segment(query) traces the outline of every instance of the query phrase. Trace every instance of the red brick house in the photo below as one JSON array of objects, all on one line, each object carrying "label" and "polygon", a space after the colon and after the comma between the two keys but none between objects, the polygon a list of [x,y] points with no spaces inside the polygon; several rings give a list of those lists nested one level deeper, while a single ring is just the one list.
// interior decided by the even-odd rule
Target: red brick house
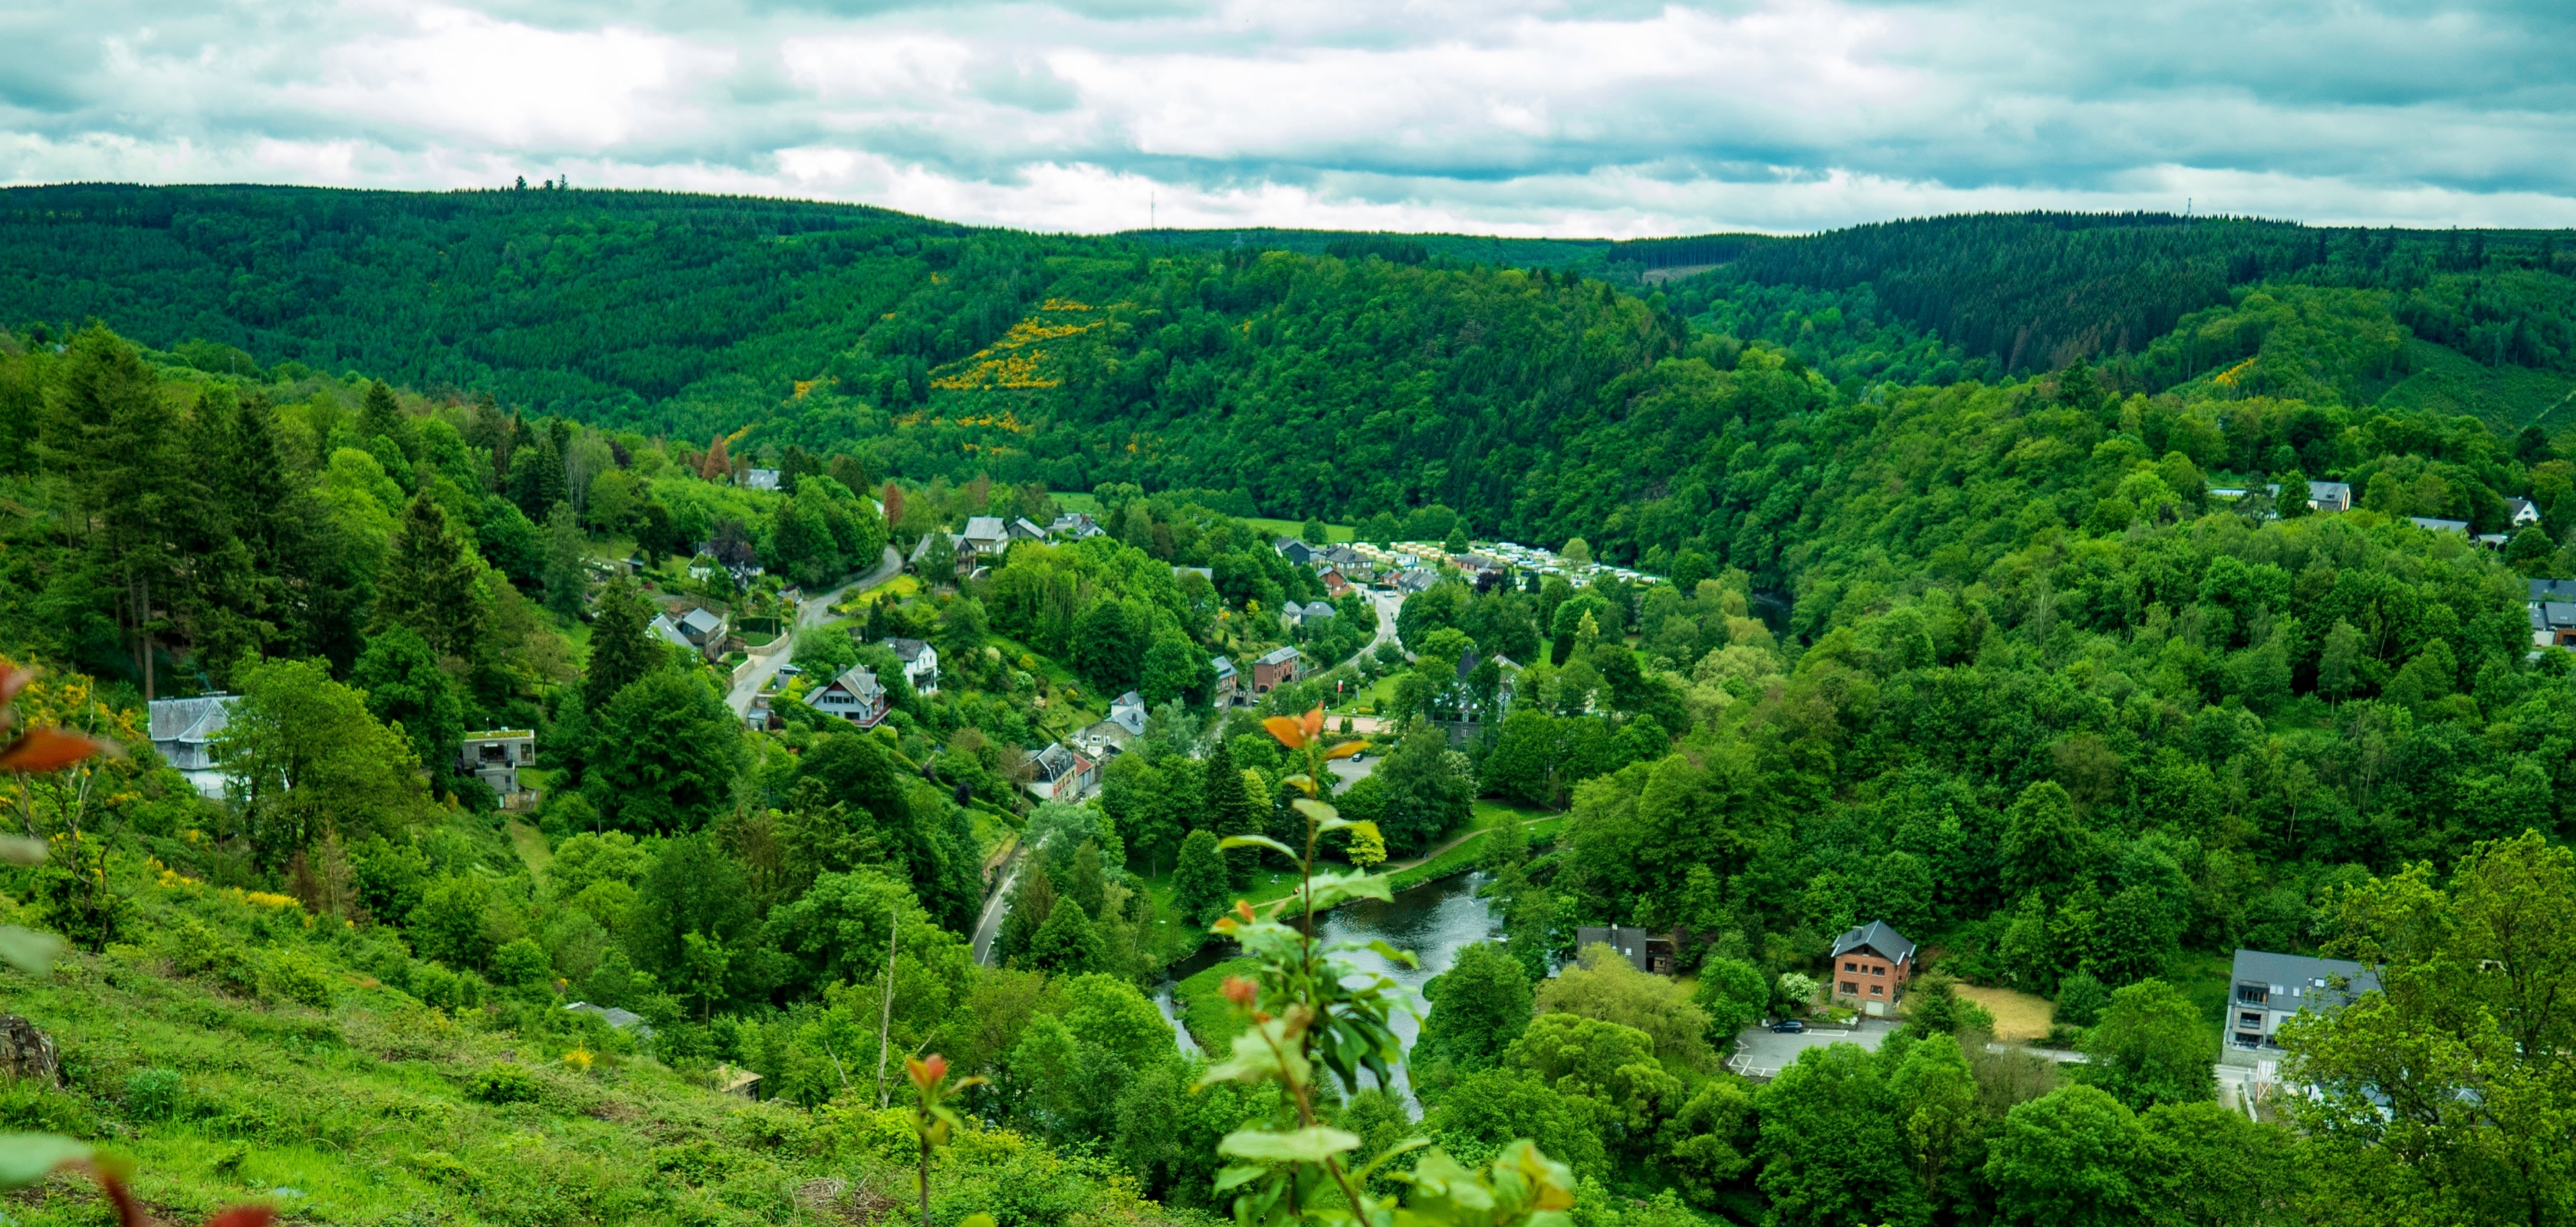
[{"label": "red brick house", "polygon": [[1265,694],[1277,686],[1298,681],[1302,656],[1294,647],[1282,646],[1260,657],[1253,662],[1253,691],[1254,695]]},{"label": "red brick house", "polygon": [[1834,943],[1832,958],[1833,999],[1836,1004],[1860,1010],[1874,1017],[1889,1014],[1915,969],[1916,945],[1879,920],[1844,932]]}]

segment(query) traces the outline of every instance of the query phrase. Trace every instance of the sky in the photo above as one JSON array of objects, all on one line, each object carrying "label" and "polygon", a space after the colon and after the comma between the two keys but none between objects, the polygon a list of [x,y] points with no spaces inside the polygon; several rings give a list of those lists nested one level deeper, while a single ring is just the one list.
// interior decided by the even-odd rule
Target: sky
[{"label": "sky", "polygon": [[1694,5],[1590,0],[1056,0],[1046,3],[909,3],[904,0],[266,0],[15,0],[0,11],[0,182],[254,182],[434,189],[536,183],[732,192],[868,203],[963,222],[1057,231],[1256,226],[1620,237],[1736,231],[1807,232],[1874,220],[1984,209],[2196,210],[2349,225],[2576,227],[2576,4],[2566,0],[2273,0],[1738,0]]}]

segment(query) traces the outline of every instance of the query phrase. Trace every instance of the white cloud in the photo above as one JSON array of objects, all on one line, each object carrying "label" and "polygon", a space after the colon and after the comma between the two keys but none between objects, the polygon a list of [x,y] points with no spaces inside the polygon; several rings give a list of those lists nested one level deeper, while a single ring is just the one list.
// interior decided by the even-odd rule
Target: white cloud
[{"label": "white cloud", "polygon": [[2295,0],[2276,6],[1991,0],[1727,0],[1703,6],[1579,0],[1358,0],[781,6],[772,0],[657,6],[574,0],[293,0],[172,6],[168,0],[39,1],[0,14],[0,178],[261,181],[414,187],[489,185],[566,170],[580,183],[839,197],[963,220],[1067,231],[1143,226],[1149,198],[1164,225],[1264,225],[1622,235],[1742,228],[1786,231],[1961,209],[2180,207],[2356,223],[2565,225],[2576,221],[2576,67],[2554,51],[2576,35],[2576,12],[2545,5],[2405,6],[2390,0]]}]

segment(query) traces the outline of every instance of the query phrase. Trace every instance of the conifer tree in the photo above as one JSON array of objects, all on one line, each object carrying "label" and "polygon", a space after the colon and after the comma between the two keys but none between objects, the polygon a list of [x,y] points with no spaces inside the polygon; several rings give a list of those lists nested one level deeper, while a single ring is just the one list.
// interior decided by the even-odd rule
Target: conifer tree
[{"label": "conifer tree", "polygon": [[651,610],[631,580],[621,575],[608,584],[600,596],[590,639],[590,651],[584,697],[595,712],[624,687],[651,671],[661,657],[661,647],[650,632]]},{"label": "conifer tree", "polygon": [[543,521],[549,514],[551,506],[565,499],[566,481],[562,455],[550,431],[538,429],[529,432],[532,438],[520,447],[512,463],[509,482],[509,497],[533,520]]},{"label": "conifer tree", "polygon": [[377,605],[374,628],[403,627],[414,630],[431,649],[448,658],[473,656],[486,620],[487,598],[478,581],[478,569],[462,538],[452,531],[444,512],[423,492],[411,501],[390,542]]},{"label": "conifer tree", "polygon": [[390,439],[407,455],[415,450],[410,421],[402,411],[392,389],[381,379],[370,381],[363,396],[357,432],[362,441],[383,437]]},{"label": "conifer tree", "polygon": [[66,487],[79,514],[78,525],[106,590],[114,594],[117,618],[147,699],[155,697],[155,658],[159,634],[165,629],[175,555],[172,538],[189,470],[178,455],[179,423],[172,405],[159,394],[156,377],[127,343],[99,324],[76,335],[61,360],[62,370],[46,396],[38,442],[38,456],[66,477]]},{"label": "conifer tree", "polygon": [[570,504],[558,501],[553,505],[545,524],[544,603],[547,608],[567,618],[578,619],[584,608],[587,592],[587,577],[585,563],[585,539]]}]

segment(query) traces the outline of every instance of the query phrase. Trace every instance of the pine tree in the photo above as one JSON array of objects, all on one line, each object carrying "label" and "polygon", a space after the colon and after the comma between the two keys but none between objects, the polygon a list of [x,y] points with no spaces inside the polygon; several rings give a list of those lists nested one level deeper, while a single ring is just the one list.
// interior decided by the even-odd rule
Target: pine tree
[{"label": "pine tree", "polygon": [[1106,954],[1105,944],[1082,906],[1073,899],[1059,897],[1046,920],[1038,929],[1024,958],[1025,965],[1061,977],[1072,977],[1102,970]]},{"label": "pine tree", "polygon": [[731,463],[725,437],[719,433],[712,441],[701,464],[700,475],[703,480],[713,481],[731,474]]},{"label": "pine tree", "polygon": [[460,658],[475,655],[486,618],[486,597],[478,581],[478,569],[462,538],[453,532],[444,513],[425,492],[412,499],[389,544],[374,625],[378,629],[395,626],[411,629],[440,655]]},{"label": "pine tree", "polygon": [[1216,837],[1211,831],[1192,831],[1181,843],[1173,879],[1176,905],[1191,924],[1208,924],[1226,908],[1231,894],[1230,874]]},{"label": "pine tree", "polygon": [[584,607],[587,593],[584,536],[569,503],[558,502],[552,505],[545,524],[544,602],[547,608],[569,619],[579,619]]},{"label": "pine tree", "polygon": [[92,558],[115,597],[117,620],[133,654],[134,668],[148,699],[155,697],[155,661],[160,633],[168,627],[166,606],[172,599],[175,521],[184,512],[186,474],[193,470],[178,456],[179,422],[172,405],[159,394],[156,377],[127,343],[99,324],[76,335],[68,346],[39,420],[38,456],[66,478]]},{"label": "pine tree", "polygon": [[547,517],[552,506],[565,499],[566,481],[562,456],[550,431],[539,429],[529,432],[534,437],[517,450],[511,468],[509,482],[509,496],[531,519],[541,521]]},{"label": "pine tree", "polygon": [[662,648],[650,632],[651,610],[631,580],[621,575],[606,586],[598,601],[596,617],[592,628],[584,699],[595,712],[624,687],[651,671],[661,658]]},{"label": "pine tree", "polygon": [[408,456],[415,450],[411,424],[401,409],[391,388],[382,379],[369,382],[363,397],[357,432],[362,441],[383,437],[390,439]]}]

